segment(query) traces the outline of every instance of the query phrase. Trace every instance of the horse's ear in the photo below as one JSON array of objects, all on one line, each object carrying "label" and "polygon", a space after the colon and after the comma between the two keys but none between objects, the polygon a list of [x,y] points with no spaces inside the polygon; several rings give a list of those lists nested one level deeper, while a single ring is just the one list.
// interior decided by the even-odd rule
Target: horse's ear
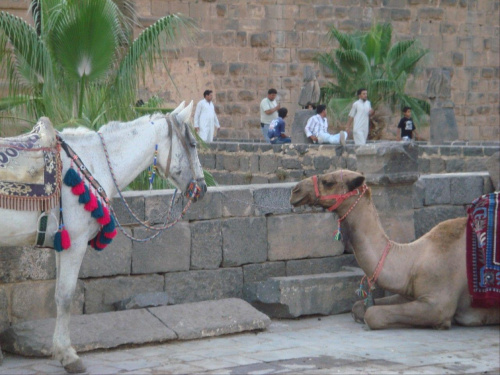
[{"label": "horse's ear", "polygon": [[185,108],[178,114],[177,115],[177,120],[181,123],[183,123],[187,121],[190,117],[192,110],[193,105],[193,101],[191,101],[189,105]]},{"label": "horse's ear", "polygon": [[182,101],[177,108],[174,109],[171,113],[171,115],[176,114],[182,111],[185,107],[185,101]]},{"label": "horse's ear", "polygon": [[363,185],[365,181],[365,177],[363,176],[359,176],[351,180],[346,183],[349,191],[351,191]]}]

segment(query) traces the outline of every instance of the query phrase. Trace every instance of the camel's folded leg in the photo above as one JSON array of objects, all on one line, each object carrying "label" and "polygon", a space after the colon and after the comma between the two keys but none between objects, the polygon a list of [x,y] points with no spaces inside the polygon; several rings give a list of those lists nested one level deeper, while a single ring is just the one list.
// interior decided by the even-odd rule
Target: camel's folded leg
[{"label": "camel's folded leg", "polygon": [[[400,295],[396,294],[380,298],[374,299],[374,305],[393,305],[410,302],[410,300]],[[354,320],[358,323],[364,323],[364,317],[367,309],[365,305],[364,300],[361,300],[356,302],[353,306],[351,313]]]},{"label": "camel's folded leg", "polygon": [[366,311],[364,319],[370,329],[404,328],[407,327],[432,327],[438,329],[446,329],[450,328],[452,318],[457,305],[453,306],[449,301],[440,301],[436,302],[415,300],[411,302],[395,305],[375,305],[371,307]]}]

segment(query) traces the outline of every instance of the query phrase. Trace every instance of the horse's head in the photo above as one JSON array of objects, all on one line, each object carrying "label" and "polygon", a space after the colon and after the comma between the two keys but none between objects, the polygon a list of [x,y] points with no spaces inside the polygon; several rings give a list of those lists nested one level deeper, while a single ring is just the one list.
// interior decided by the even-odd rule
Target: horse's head
[{"label": "horse's head", "polygon": [[192,111],[193,101],[184,109],[184,102],[166,117],[167,127],[168,129],[166,142],[158,145],[158,160],[159,172],[164,178],[169,177],[175,185],[195,201],[202,198],[207,190],[203,172],[198,156],[196,146],[196,140],[192,133],[187,123]]},{"label": "horse's head", "polygon": [[314,206],[319,206],[333,211],[339,208],[343,211],[345,205],[346,209],[355,201],[357,195],[362,194],[367,187],[364,184],[366,178],[359,173],[346,170],[340,170],[330,173],[311,177],[304,180],[297,184],[292,190],[290,202],[293,206],[309,205]]}]

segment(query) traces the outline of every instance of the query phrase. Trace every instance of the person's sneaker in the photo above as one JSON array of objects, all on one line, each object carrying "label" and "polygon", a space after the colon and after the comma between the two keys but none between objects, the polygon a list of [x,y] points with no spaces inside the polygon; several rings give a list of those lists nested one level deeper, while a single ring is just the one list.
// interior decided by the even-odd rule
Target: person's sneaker
[{"label": "person's sneaker", "polygon": [[346,144],[346,132],[342,131],[340,133],[340,144],[343,146],[347,145]]}]

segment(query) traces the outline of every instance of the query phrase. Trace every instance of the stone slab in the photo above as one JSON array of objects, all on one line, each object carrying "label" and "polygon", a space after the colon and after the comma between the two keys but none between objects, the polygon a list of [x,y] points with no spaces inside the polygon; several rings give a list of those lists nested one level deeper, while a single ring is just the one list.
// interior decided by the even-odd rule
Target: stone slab
[{"label": "stone slab", "polygon": [[355,295],[355,290],[359,287],[359,283],[364,274],[360,268],[354,267],[345,267],[343,271],[323,274],[280,277],[272,278],[266,281],[248,284],[244,287],[244,298],[258,309],[273,318],[295,318],[306,315],[332,315],[350,311],[354,302],[360,298]]},{"label": "stone slab", "polygon": [[154,308],[148,310],[157,317],[163,323],[174,331],[181,340],[197,339],[205,337],[210,337],[246,331],[262,330],[268,327],[271,322],[269,317],[258,311],[245,301],[235,298],[218,300]]},{"label": "stone slab", "polygon": [[[92,350],[113,348],[127,344],[142,344],[174,340],[178,337],[174,332],[163,324],[153,315],[145,309],[133,310],[76,316],[72,316],[70,323],[70,335],[73,346],[77,352],[84,352]],[[55,326],[55,319],[44,319],[24,322],[14,325],[0,335],[0,340],[5,351],[26,356],[52,356],[52,338]]]},{"label": "stone slab", "polygon": [[489,174],[495,190],[500,190],[500,152],[497,152],[497,153],[493,155],[487,159],[486,164]]},{"label": "stone slab", "polygon": [[113,303],[113,305],[117,311],[136,309],[151,307],[165,306],[169,304],[172,304],[169,298],[167,293],[163,292],[150,292],[146,293],[141,293],[117,302]]}]

